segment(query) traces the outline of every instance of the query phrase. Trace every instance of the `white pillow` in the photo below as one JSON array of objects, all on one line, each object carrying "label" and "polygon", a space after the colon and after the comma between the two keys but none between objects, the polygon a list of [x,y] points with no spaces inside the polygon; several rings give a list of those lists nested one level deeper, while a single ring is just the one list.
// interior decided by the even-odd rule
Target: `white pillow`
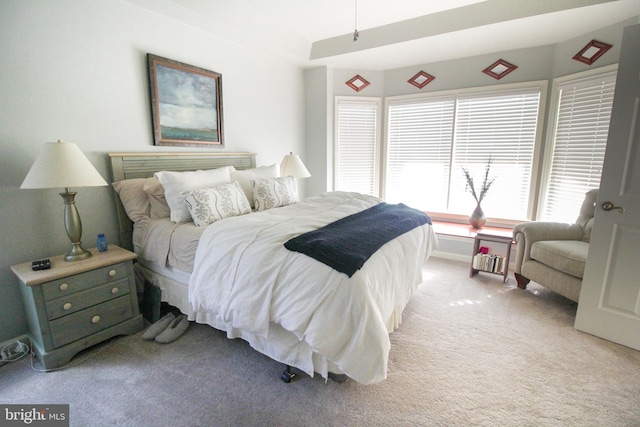
[{"label": "white pillow", "polygon": [[194,190],[183,192],[185,199],[185,203],[196,226],[206,226],[216,221],[229,217],[243,215],[251,212],[251,208],[247,199],[240,185],[236,180],[230,183],[219,185],[213,188],[207,188]]},{"label": "white pillow", "polygon": [[291,176],[268,179],[258,179],[252,180],[254,201],[256,210],[260,211],[296,203],[298,199],[297,185],[296,178]]},{"label": "white pillow", "polygon": [[264,166],[256,168],[243,170],[237,170],[231,165],[231,181],[238,181],[242,188],[251,206],[254,207],[254,202],[253,189],[251,181],[257,179],[263,179],[276,178],[280,176],[280,168],[278,164],[274,164],[269,166]]},{"label": "white pillow", "polygon": [[185,198],[182,193],[189,190],[214,187],[221,184],[231,182],[229,166],[226,166],[221,168],[208,170],[201,170],[185,172],[176,172],[166,171],[156,172],[154,175],[162,185],[164,187],[166,200],[171,211],[170,218],[172,222],[187,222],[191,220],[191,216],[185,202]]}]

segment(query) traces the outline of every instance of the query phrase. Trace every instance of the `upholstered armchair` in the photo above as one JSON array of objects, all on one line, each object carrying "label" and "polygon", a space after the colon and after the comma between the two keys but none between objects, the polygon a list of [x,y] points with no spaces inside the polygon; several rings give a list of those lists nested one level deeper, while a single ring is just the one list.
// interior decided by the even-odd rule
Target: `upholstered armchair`
[{"label": "upholstered armchair", "polygon": [[531,279],[535,282],[573,301],[578,302],[588,251],[598,190],[590,190],[586,194],[580,210],[579,216],[574,224],[551,222],[529,222],[516,225],[513,230],[514,241],[516,242],[515,277],[519,287],[525,289]]}]

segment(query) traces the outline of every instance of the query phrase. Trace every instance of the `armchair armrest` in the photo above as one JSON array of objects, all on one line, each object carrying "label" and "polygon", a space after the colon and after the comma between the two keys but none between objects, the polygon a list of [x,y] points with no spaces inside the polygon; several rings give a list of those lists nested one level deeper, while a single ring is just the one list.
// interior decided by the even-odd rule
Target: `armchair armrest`
[{"label": "armchair armrest", "polygon": [[546,240],[581,240],[583,233],[583,228],[577,224],[573,224],[553,222],[529,222],[516,225],[513,230],[513,236],[516,243],[516,255],[514,272],[521,274],[521,267],[523,263],[530,260],[530,256],[531,246],[534,242]]},{"label": "armchair armrest", "polygon": [[543,240],[579,240],[582,238],[583,228],[577,224],[573,224],[554,222],[529,222],[517,224],[513,229],[513,234],[516,241],[519,234],[523,235],[527,242],[532,242]]}]

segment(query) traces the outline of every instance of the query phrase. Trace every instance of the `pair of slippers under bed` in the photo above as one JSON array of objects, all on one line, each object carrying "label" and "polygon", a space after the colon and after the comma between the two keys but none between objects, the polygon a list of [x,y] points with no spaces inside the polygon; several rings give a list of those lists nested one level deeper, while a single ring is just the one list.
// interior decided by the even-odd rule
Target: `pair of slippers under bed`
[{"label": "pair of slippers under bed", "polygon": [[173,313],[168,313],[150,326],[143,334],[142,339],[147,341],[154,340],[159,343],[167,344],[174,341],[182,335],[189,328],[189,322],[186,315],[180,315],[176,317]]}]

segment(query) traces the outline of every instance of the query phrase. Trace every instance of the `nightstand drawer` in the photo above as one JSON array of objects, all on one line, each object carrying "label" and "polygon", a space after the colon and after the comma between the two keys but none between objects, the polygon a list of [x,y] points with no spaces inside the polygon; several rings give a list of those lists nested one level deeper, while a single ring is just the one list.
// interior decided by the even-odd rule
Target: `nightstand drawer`
[{"label": "nightstand drawer", "polygon": [[113,282],[127,277],[127,262],[125,262],[70,276],[49,282],[42,285],[42,290],[45,300],[48,301],[59,298],[86,289],[109,282]]},{"label": "nightstand drawer", "polygon": [[48,317],[51,320],[64,316],[107,301],[129,293],[129,284],[127,278],[124,279],[72,294],[46,303],[46,309]]},{"label": "nightstand drawer", "polygon": [[129,296],[122,296],[107,302],[52,321],[50,323],[53,342],[55,347],[60,347],[132,318],[133,314],[130,298]]}]

